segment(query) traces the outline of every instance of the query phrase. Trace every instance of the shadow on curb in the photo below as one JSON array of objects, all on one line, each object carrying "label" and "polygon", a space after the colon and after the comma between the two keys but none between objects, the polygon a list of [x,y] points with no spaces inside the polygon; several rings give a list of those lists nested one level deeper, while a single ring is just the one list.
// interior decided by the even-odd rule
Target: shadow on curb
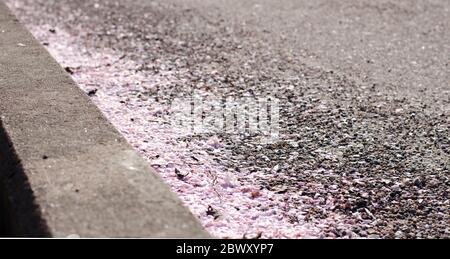
[{"label": "shadow on curb", "polygon": [[51,235],[48,227],[40,212],[39,206],[35,203],[35,197],[19,160],[12,144],[4,128],[0,119],[0,237],[50,237]]}]

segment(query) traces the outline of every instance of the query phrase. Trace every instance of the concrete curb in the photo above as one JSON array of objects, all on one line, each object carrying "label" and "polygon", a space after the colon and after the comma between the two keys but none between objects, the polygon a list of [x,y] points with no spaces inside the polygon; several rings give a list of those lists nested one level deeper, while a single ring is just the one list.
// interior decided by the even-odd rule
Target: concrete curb
[{"label": "concrete curb", "polygon": [[169,188],[131,147],[59,65],[20,23],[0,0],[0,211],[0,235],[15,236],[39,236],[66,237],[73,234],[83,237],[172,237],[188,238],[209,237],[196,219]]}]

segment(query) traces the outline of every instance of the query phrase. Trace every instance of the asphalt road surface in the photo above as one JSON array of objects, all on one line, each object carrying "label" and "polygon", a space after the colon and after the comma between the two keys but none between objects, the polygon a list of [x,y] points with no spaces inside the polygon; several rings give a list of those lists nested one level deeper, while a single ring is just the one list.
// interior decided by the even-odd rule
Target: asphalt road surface
[{"label": "asphalt road surface", "polygon": [[[346,219],[342,223],[330,221],[320,227],[320,237],[450,238],[450,2],[446,0],[257,0],[197,0],[45,1],[9,0],[10,5],[23,3],[15,9],[26,24],[58,27],[77,37],[80,43],[100,51],[107,48],[124,54],[144,71],[154,75],[172,72],[179,82],[159,91],[159,98],[169,99],[176,95],[189,94],[194,88],[222,96],[250,93],[260,95],[271,94],[283,101],[280,113],[281,139],[273,144],[255,144],[250,135],[237,139],[218,134],[225,146],[220,152],[208,151],[220,165],[232,171],[241,172],[238,180],[244,184],[249,182],[288,200],[282,214],[293,226],[310,221],[313,226],[337,213]],[[191,139],[205,138],[197,135]]]}]

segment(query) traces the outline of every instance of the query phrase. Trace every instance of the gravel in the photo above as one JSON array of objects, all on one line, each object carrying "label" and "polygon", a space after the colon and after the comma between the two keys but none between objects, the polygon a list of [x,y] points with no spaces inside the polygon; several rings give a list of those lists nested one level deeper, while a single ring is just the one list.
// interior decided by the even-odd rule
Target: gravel
[{"label": "gravel", "polygon": [[[291,48],[294,37],[271,31],[273,13],[264,17],[257,13],[259,9],[271,9],[273,2],[263,0],[259,6],[250,4],[228,9],[213,0],[198,6],[196,1],[81,1],[7,0],[6,2],[127,139],[165,180],[199,219],[211,234],[224,238],[450,238],[450,131],[448,69],[440,67],[433,71],[437,78],[434,85],[404,87],[408,79],[397,75],[381,76],[399,72],[393,61],[393,71],[385,71],[384,63],[371,54],[351,64],[364,63],[356,69],[345,68],[348,61],[340,57],[330,60],[338,51],[328,53],[312,38],[300,48]],[[170,116],[174,111],[173,101],[177,98],[187,98],[213,94],[216,104],[225,97],[274,96],[280,100],[280,131],[278,140],[267,143],[261,142],[260,135],[245,132],[226,134],[220,131],[206,134],[193,134],[190,130],[174,127],[170,122]],[[375,1],[374,5],[352,4],[342,1],[353,8],[371,7],[365,11],[403,8],[402,15],[411,16],[415,13],[390,1]],[[438,48],[445,58],[450,56],[448,44]],[[417,82],[428,83],[426,77],[418,76]],[[432,38],[443,34],[430,32]],[[287,22],[294,19],[288,16],[283,16]],[[292,9],[301,16],[304,11]],[[333,8],[333,4],[325,4],[325,8]],[[447,22],[442,27],[449,29]]]}]

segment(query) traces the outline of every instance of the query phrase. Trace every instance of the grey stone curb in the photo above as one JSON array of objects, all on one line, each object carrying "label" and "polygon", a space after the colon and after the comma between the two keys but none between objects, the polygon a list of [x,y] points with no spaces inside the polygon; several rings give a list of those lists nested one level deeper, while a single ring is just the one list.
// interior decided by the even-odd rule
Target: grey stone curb
[{"label": "grey stone curb", "polygon": [[66,237],[70,235],[85,237],[137,237],[190,238],[209,237],[197,220],[162,180],[132,148],[60,66],[20,23],[5,5],[0,0],[0,235],[13,236]]}]

